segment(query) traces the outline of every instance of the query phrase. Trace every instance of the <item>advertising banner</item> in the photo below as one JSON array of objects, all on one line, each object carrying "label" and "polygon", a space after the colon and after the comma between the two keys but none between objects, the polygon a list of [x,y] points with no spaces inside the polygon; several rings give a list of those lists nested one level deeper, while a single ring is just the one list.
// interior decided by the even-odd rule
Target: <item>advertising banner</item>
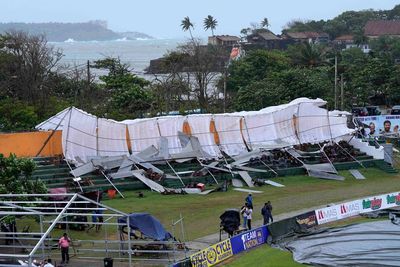
[{"label": "advertising banner", "polygon": [[396,192],[392,193],[387,194],[374,196],[339,204],[324,208],[315,210],[315,213],[318,224],[322,224],[331,222],[353,216],[355,216],[361,213],[366,213],[378,210],[391,208],[393,207],[400,206],[400,192]]},{"label": "advertising banner", "polygon": [[400,119],[400,115],[381,115],[379,116],[373,116],[357,117],[358,120],[367,125],[373,124],[374,125],[376,130],[376,134],[374,135],[379,135],[380,131],[384,131],[385,126],[384,124],[387,120],[391,123],[387,125],[389,133],[398,133],[399,131]]},{"label": "advertising banner", "polygon": [[362,208],[361,213],[365,213],[374,211],[382,209],[392,208],[400,205],[400,192],[393,192],[395,193],[390,193],[382,195],[366,198],[362,199]]},{"label": "advertising banner", "polygon": [[228,258],[232,256],[233,255],[231,242],[230,238],[220,242],[200,251],[190,256],[190,258],[192,266],[197,267],[206,267],[215,265]]},{"label": "advertising banner", "polygon": [[233,254],[237,254],[243,251],[251,249],[260,245],[266,243],[266,242],[268,235],[268,230],[266,226],[262,226],[262,227],[251,230],[241,234],[235,236],[230,239],[231,241],[232,248]]},{"label": "advertising banner", "polygon": [[296,221],[301,227],[310,228],[311,228],[317,225],[317,221],[315,211],[312,211],[296,216]]}]

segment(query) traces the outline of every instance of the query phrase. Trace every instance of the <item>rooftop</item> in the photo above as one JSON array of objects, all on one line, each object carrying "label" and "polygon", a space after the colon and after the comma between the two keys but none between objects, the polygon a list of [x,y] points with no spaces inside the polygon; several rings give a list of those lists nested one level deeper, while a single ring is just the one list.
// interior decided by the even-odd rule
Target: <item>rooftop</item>
[{"label": "rooftop", "polygon": [[368,21],[364,28],[364,34],[367,36],[372,36],[393,35],[400,35],[400,20],[377,20],[375,21]]}]

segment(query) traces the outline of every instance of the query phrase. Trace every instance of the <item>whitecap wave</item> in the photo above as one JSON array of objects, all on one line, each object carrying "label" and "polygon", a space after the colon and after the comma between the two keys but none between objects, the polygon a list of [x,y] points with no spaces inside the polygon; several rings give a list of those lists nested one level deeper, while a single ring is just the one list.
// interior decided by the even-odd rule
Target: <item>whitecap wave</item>
[{"label": "whitecap wave", "polygon": [[68,43],[72,43],[76,41],[72,38],[69,38],[63,42]]},{"label": "whitecap wave", "polygon": [[124,38],[117,39],[114,41],[128,41],[128,38],[126,37],[122,37]]}]

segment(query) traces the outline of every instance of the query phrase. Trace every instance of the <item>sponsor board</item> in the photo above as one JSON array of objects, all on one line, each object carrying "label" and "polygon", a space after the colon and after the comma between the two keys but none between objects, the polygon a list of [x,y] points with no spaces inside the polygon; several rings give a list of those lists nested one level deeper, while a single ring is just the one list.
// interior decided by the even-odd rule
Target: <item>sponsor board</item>
[{"label": "sponsor board", "polygon": [[376,135],[378,135],[380,131],[383,131],[384,127],[384,122],[388,120],[389,121],[391,122],[391,127],[389,131],[394,132],[398,131],[400,123],[400,115],[382,115],[380,116],[369,116],[357,117],[357,119],[363,123],[368,125],[371,123],[375,124],[375,128],[377,133]]},{"label": "sponsor board", "polygon": [[220,242],[198,252],[190,256],[190,258],[192,266],[197,267],[206,267],[215,265],[224,260],[232,256],[233,255],[231,242],[230,238]]},{"label": "sponsor board", "polygon": [[322,224],[335,221],[338,220],[358,215],[361,211],[362,209],[361,200],[354,200],[356,201],[347,202],[321,209],[315,211],[318,224]]},{"label": "sponsor board", "polygon": [[266,242],[268,235],[268,230],[266,226],[263,226],[246,232],[235,236],[231,238],[231,241],[233,254],[237,254],[243,251],[251,249],[260,245],[266,243]]},{"label": "sponsor board", "polygon": [[382,195],[379,195],[357,200],[339,204],[324,208],[315,210],[316,219],[318,224],[322,224],[331,222],[353,216],[355,216],[361,213],[366,213],[378,210],[396,207],[396,206],[400,206],[400,192],[395,192]]},{"label": "sponsor board", "polygon": [[362,199],[362,208],[361,213],[365,213],[383,209],[386,209],[396,207],[400,205],[400,192],[393,192],[395,193],[390,193],[371,197]]},{"label": "sponsor board", "polygon": [[313,227],[317,225],[317,220],[316,215],[314,211],[310,211],[312,212],[309,212],[296,216],[296,221],[300,226],[304,227],[309,228]]},{"label": "sponsor board", "polygon": [[318,224],[322,224],[338,220],[339,219],[337,205],[333,206],[315,210],[315,212]]}]

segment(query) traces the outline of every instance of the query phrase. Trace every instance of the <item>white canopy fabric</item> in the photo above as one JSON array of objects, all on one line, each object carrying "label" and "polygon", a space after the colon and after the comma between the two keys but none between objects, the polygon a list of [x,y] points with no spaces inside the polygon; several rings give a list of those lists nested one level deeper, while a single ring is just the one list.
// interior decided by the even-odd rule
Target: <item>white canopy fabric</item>
[{"label": "white canopy fabric", "polygon": [[157,121],[160,131],[160,135],[167,138],[168,139],[168,143],[169,153],[177,153],[181,151],[182,149],[178,136],[178,131],[182,132],[183,130],[183,124],[185,120],[185,116],[170,116],[166,117],[161,117],[157,119]]},{"label": "white canopy fabric", "polygon": [[[144,119],[127,120],[120,122],[100,118],[75,108],[68,108],[35,127],[39,129],[47,130],[55,129],[58,124],[63,129],[62,141],[65,158],[69,160],[74,160],[78,157],[84,161],[93,156],[112,156],[129,154],[126,133],[127,128],[129,133],[129,141],[132,153],[137,153],[151,146],[159,147],[160,137],[166,137],[168,141],[169,153],[179,153],[182,149],[178,136],[178,131],[183,131],[184,120],[188,122],[192,136],[197,136],[204,151],[215,157],[221,157],[220,149],[232,157],[250,149],[263,148],[267,149],[291,146],[303,143],[316,143],[339,138],[352,132],[347,126],[347,118],[337,111],[329,113],[326,109],[320,107],[327,103],[320,99],[299,98],[287,104],[263,109],[259,111],[241,112],[226,114],[210,114],[179,116],[172,116]],[[210,128],[212,121],[214,122],[218,138],[216,139]]]},{"label": "white canopy fabric", "polygon": [[214,119],[216,128],[220,141],[220,146],[223,151],[229,155],[237,155],[243,152],[247,151],[246,146],[243,140],[240,124],[242,117],[228,114],[215,114]]},{"label": "white canopy fabric", "polygon": [[94,116],[81,110],[72,107],[67,115],[64,120],[64,125],[62,133],[62,142],[64,157],[69,160],[74,161],[78,161],[78,158],[85,162],[86,162],[88,157],[97,156],[98,152],[97,143],[97,120],[96,116]]},{"label": "white canopy fabric", "polygon": [[[63,124],[65,123],[65,119],[71,109],[71,107],[68,107],[55,115],[46,120],[39,124],[35,126],[35,129],[44,131],[53,130],[57,128],[58,130],[62,130],[63,128]],[[57,127],[58,125],[58,129]]]},{"label": "white canopy fabric", "polygon": [[98,156],[110,156],[129,155],[126,132],[126,125],[115,121],[101,118],[98,121],[97,144],[98,142]]},{"label": "white canopy fabric", "polygon": [[202,114],[200,115],[191,115],[186,118],[191,130],[192,135],[198,138],[203,150],[210,155],[216,157],[220,157],[222,153],[215,142],[213,133],[210,132],[210,126],[213,115],[211,114]]},{"label": "white canopy fabric", "polygon": [[139,119],[131,121],[128,125],[129,135],[130,141],[132,148],[132,153],[137,153],[147,148],[152,145],[158,148],[158,143],[161,135],[157,123],[157,118],[153,118],[149,119]]}]

